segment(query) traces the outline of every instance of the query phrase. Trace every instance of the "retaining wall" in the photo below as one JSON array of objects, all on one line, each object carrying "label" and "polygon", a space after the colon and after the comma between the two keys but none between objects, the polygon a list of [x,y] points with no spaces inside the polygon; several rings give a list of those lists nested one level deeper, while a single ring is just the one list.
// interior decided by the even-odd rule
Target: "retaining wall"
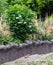
[{"label": "retaining wall", "polygon": [[32,55],[35,54],[46,54],[52,52],[53,52],[53,41],[26,41],[25,43],[19,44],[12,44],[4,45],[0,45],[0,64],[11,61],[15,60],[28,54]]}]

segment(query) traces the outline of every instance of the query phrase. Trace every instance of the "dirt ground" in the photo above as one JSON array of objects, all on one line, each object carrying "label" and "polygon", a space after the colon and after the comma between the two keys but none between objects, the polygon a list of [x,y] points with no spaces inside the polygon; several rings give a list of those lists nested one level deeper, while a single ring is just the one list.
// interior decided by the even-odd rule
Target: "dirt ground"
[{"label": "dirt ground", "polygon": [[[31,62],[35,61],[33,62],[40,61],[52,61],[53,63],[53,53],[47,53],[49,54],[45,54],[39,55],[38,54],[32,55],[28,55],[30,54],[23,56],[25,57],[22,57],[13,61],[5,63],[7,65],[28,65],[26,64]],[[42,65],[47,65],[47,63],[42,63]],[[23,64],[20,64],[21,63]]]}]

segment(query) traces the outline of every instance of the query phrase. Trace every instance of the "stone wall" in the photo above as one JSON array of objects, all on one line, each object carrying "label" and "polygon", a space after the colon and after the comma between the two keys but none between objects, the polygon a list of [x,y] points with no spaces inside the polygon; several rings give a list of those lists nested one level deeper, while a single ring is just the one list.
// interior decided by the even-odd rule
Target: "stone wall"
[{"label": "stone wall", "polygon": [[4,45],[0,45],[0,64],[11,61],[15,60],[28,54],[32,55],[35,54],[46,54],[52,52],[53,52],[53,41],[25,41],[25,43],[19,44],[12,44]]}]

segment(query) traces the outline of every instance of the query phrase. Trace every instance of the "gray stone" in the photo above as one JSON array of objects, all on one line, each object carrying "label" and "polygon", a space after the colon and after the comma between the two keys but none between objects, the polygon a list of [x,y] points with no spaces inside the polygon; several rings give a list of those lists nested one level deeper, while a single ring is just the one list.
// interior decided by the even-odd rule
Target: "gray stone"
[{"label": "gray stone", "polygon": [[52,44],[51,41],[47,41],[49,40],[45,41],[40,41],[41,44]]},{"label": "gray stone", "polygon": [[26,40],[25,43],[18,44],[12,43],[5,45],[0,45],[0,50],[6,50],[12,48],[21,48],[32,45],[39,45],[48,44],[52,44],[53,42],[53,40],[50,41],[46,40],[45,41],[39,40],[36,41]]},{"label": "gray stone", "polygon": [[36,45],[40,45],[40,41],[36,41],[35,44]]},{"label": "gray stone", "polygon": [[22,43],[23,47],[25,47],[29,45],[30,44],[23,43],[23,45]]},{"label": "gray stone", "polygon": [[53,43],[53,38],[51,41],[52,45]]},{"label": "gray stone", "polygon": [[20,44],[17,46],[22,47],[23,47],[23,44]]},{"label": "gray stone", "polygon": [[4,49],[5,47],[5,45],[0,45],[0,50]]},{"label": "gray stone", "polygon": [[32,44],[34,42],[30,40],[26,40],[25,43],[28,44]]}]

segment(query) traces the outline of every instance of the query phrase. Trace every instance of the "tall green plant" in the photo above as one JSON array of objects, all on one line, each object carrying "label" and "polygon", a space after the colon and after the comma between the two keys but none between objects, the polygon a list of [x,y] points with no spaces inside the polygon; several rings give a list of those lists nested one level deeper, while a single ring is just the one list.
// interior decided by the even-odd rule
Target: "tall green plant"
[{"label": "tall green plant", "polygon": [[32,21],[32,20],[34,17],[35,13],[28,8],[28,7],[24,5],[20,5],[16,4],[16,5],[10,7],[10,10],[8,10],[8,19],[7,19],[9,23],[10,27],[10,29],[14,38],[17,38],[21,40],[22,41],[26,40],[28,37],[28,35],[34,32],[34,26],[32,25],[34,25]]}]

